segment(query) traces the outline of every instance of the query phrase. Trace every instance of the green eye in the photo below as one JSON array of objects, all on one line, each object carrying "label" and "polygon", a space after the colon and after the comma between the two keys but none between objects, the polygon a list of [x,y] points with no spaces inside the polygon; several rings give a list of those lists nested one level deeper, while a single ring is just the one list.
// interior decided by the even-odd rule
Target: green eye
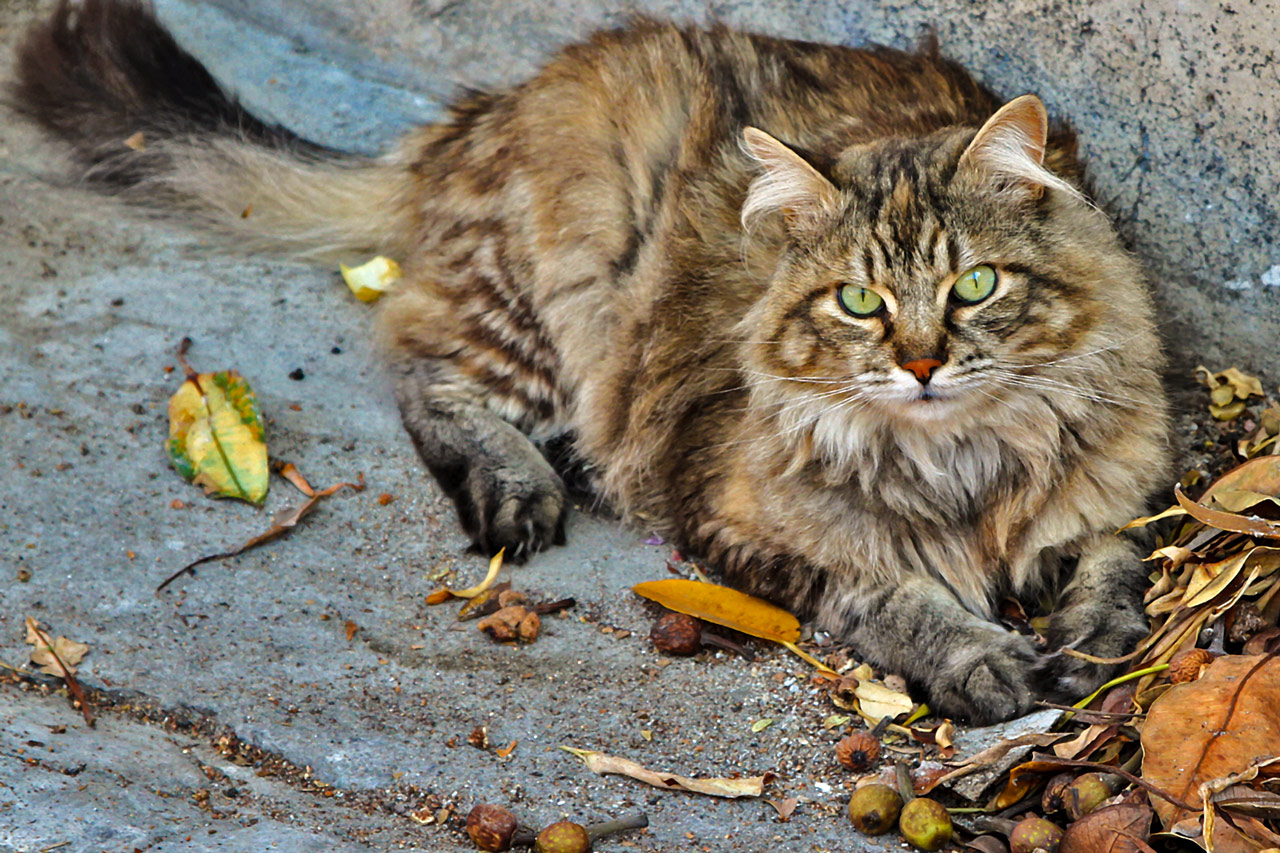
[{"label": "green eye", "polygon": [[997,277],[995,270],[991,267],[986,265],[981,265],[968,270],[959,277],[954,284],[952,290],[956,297],[962,302],[971,304],[980,302],[990,296],[996,287]]},{"label": "green eye", "polygon": [[840,286],[837,291],[837,299],[842,309],[847,313],[856,317],[869,317],[880,312],[884,304],[882,297],[874,291],[856,285],[846,284]]}]

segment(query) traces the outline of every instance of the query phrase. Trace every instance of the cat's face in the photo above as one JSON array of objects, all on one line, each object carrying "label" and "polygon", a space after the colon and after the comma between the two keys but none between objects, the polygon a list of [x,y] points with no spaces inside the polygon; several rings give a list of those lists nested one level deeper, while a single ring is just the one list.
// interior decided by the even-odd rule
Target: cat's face
[{"label": "cat's face", "polygon": [[1053,393],[1062,380],[1045,369],[1064,365],[1091,345],[1091,332],[1106,309],[1097,292],[1115,242],[1090,222],[1099,217],[1065,191],[996,175],[968,160],[972,132],[957,131],[915,141],[892,140],[848,150],[830,169],[834,195],[821,201],[824,209],[785,207],[792,242],[763,300],[748,318],[753,370],[808,401],[812,411],[868,412],[889,421],[926,424],[978,418],[1025,394]]}]

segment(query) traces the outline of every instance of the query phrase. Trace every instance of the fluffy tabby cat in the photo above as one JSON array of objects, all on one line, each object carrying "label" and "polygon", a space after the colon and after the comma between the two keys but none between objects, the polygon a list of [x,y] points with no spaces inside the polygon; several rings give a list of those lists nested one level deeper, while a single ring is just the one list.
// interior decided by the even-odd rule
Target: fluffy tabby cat
[{"label": "fluffy tabby cat", "polygon": [[[922,685],[936,710],[985,722],[1027,712],[1036,695],[1077,696],[1100,681],[1102,669],[1062,654],[1043,654],[993,621],[993,601],[1060,591],[1048,639],[1100,656],[1118,656],[1146,627],[1137,596],[1145,578],[1133,551],[1110,532],[1139,512],[1166,472],[1166,406],[1158,375],[1162,360],[1142,271],[1082,192],[1072,133],[1049,127],[1042,102],[1030,94],[1002,104],[937,50],[854,49],[641,20],[563,50],[526,84],[462,98],[445,121],[414,130],[393,154],[371,161],[329,152],[248,116],[135,0],[62,1],[21,47],[15,96],[23,111],[72,145],[87,177],[131,200],[180,208],[245,243],[315,257],[374,250],[401,258],[407,276],[381,307],[381,328],[406,429],[479,548],[523,556],[563,539],[567,491],[538,443],[565,436],[606,503],[716,566],[731,583],[804,614],[875,662]],[[141,151],[124,143],[142,131]]]}]

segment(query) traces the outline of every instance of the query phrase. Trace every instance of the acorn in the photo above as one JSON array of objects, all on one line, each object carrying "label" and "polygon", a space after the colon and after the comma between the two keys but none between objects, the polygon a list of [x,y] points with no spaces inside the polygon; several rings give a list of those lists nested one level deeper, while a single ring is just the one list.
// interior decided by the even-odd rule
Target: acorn
[{"label": "acorn", "polygon": [[1064,790],[1062,798],[1065,809],[1072,822],[1095,810],[1115,793],[1114,788],[1101,773],[1087,773],[1078,777]]},{"label": "acorn", "polygon": [[586,828],[571,821],[560,821],[544,828],[538,835],[534,845],[534,853],[589,853],[592,848],[592,840]]},{"label": "acorn", "polygon": [[836,746],[836,757],[840,764],[850,771],[861,772],[867,769],[879,759],[880,753],[879,739],[867,732],[857,731],[840,740]]},{"label": "acorn", "polygon": [[486,851],[505,851],[510,848],[512,839],[517,827],[517,819],[512,812],[498,805],[482,803],[473,807],[466,820],[467,831],[472,840],[479,849]]},{"label": "acorn", "polygon": [[951,837],[953,829],[951,820],[946,808],[936,801],[926,798],[916,798],[904,806],[899,817],[899,830],[905,840],[918,849],[928,851],[937,851],[947,844]]},{"label": "acorn", "polygon": [[1177,684],[1190,682],[1198,679],[1203,671],[1214,659],[1214,654],[1206,649],[1192,648],[1177,653],[1169,660],[1169,675],[1172,683]]},{"label": "acorn", "polygon": [[1047,853],[1057,853],[1064,831],[1054,823],[1036,815],[1031,815],[1024,818],[1015,825],[1009,836],[1011,853],[1032,853],[1037,850],[1043,850]]},{"label": "acorn", "polygon": [[653,624],[650,635],[650,639],[658,650],[667,654],[686,656],[696,654],[702,647],[702,626],[699,620],[686,614],[673,612],[661,617]]},{"label": "acorn", "polygon": [[852,795],[848,807],[848,813],[858,831],[866,835],[881,835],[894,826],[903,807],[903,800],[895,788],[883,784],[873,783],[858,788]]}]

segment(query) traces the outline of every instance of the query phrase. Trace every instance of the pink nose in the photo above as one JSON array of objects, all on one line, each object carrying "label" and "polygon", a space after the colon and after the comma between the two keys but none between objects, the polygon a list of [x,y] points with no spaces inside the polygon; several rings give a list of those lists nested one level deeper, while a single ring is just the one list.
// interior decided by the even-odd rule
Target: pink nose
[{"label": "pink nose", "polygon": [[927,381],[930,377],[932,370],[942,365],[941,361],[935,358],[918,358],[900,365],[902,368],[911,372],[922,382]]}]

